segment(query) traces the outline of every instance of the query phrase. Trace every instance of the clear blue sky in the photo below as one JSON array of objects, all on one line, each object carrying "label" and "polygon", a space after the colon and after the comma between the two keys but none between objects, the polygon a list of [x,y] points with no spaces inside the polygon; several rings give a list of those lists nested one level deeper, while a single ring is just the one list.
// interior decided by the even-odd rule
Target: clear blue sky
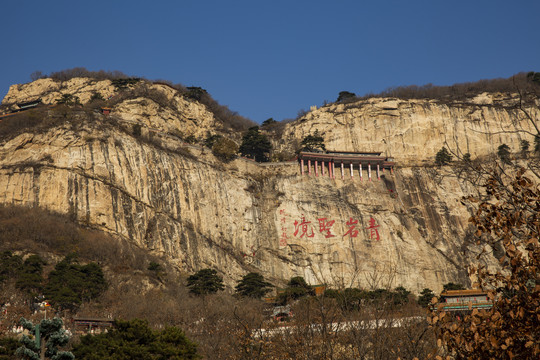
[{"label": "clear blue sky", "polygon": [[320,0],[256,1],[215,0],[141,1],[100,0],[88,1],[61,0],[39,1],[3,1],[0,27],[2,38],[2,54],[0,58],[0,97],[4,96],[11,84],[28,82],[33,71],[40,70],[45,73],[76,67],[85,67],[90,70],[119,70],[127,74],[205,88],[219,102],[259,123],[270,117],[279,120],[296,117],[298,111],[327,101],[335,101],[339,92],[345,90],[361,95],[381,91],[392,86],[432,83],[442,85],[509,76],[522,71],[540,71],[540,0],[402,1]]}]

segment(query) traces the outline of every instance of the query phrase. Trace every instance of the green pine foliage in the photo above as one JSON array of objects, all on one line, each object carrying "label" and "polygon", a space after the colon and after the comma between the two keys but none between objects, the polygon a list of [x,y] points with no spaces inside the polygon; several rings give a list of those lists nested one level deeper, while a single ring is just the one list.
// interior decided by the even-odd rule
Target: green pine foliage
[{"label": "green pine foliage", "polygon": [[167,327],[161,331],[154,331],[148,325],[147,321],[138,319],[128,321],[115,321],[113,329],[109,332],[97,335],[88,335],[81,337],[80,342],[73,347],[73,353],[77,359],[92,360],[137,359],[164,359],[178,360],[183,359],[187,360],[200,358],[197,353],[197,345],[188,339],[180,328],[173,327]]},{"label": "green pine foliage", "polygon": [[300,276],[290,278],[285,290],[279,294],[277,298],[277,302],[281,304],[286,304],[289,300],[294,300],[310,295],[314,295],[314,291],[312,287],[308,285],[304,278]]},{"label": "green pine foliage", "polygon": [[381,289],[377,289],[368,291],[356,288],[348,288],[341,290],[328,289],[325,291],[324,296],[336,299],[343,311],[358,311],[362,306],[369,305],[377,307],[385,305],[390,305],[396,307],[402,306],[409,302],[410,291],[401,286],[399,286],[393,290]]},{"label": "green pine foliage", "polygon": [[17,280],[15,286],[19,289],[27,293],[33,297],[42,291],[43,287],[43,282],[44,280],[42,276],[43,270],[43,266],[46,262],[37,255],[31,255],[26,259],[18,272],[17,276]]},{"label": "green pine foliage", "polygon": [[23,264],[23,261],[21,257],[17,255],[13,255],[10,251],[5,251],[0,254],[0,283],[4,282],[10,279],[15,277],[20,270]]},{"label": "green pine foliage", "polygon": [[44,294],[49,301],[56,307],[63,309],[75,310],[83,301],[88,301],[97,297],[108,288],[102,270],[98,264],[94,263],[90,263],[86,265],[81,265],[74,263],[75,259],[73,256],[66,256],[63,260],[56,265],[54,270],[49,273],[48,280],[44,290]]},{"label": "green pine foliage", "polygon": [[317,151],[326,151],[326,148],[324,143],[324,139],[319,133],[317,129],[314,134],[315,135],[309,135],[305,137],[304,138],[301,143],[302,149],[302,151],[306,151],[310,152]]},{"label": "green pine foliage", "polygon": [[400,287],[395,288],[391,296],[394,305],[403,305],[407,303],[408,303],[409,299],[410,291],[406,290],[403,286],[398,286]]},{"label": "green pine foliage", "polygon": [[457,283],[450,282],[443,285],[443,291],[454,290],[465,290],[464,286],[458,283]]},{"label": "green pine foliage", "polygon": [[348,91],[342,91],[340,92],[339,93],[336,102],[353,101],[356,99],[356,94]]},{"label": "green pine foliage", "polygon": [[243,297],[259,298],[259,299],[271,291],[272,285],[264,280],[264,277],[260,274],[252,272],[245,275],[238,283],[235,289],[237,294]]},{"label": "green pine foliage", "polygon": [[261,127],[264,127],[272,125],[277,123],[277,121],[272,118],[268,118],[267,120],[263,121],[261,125],[263,126]]},{"label": "green pine foliage", "polygon": [[71,94],[63,94],[60,98],[56,100],[57,104],[63,104],[71,106],[74,105],[81,105],[79,97]]},{"label": "green pine foliage", "polygon": [[10,360],[14,358],[14,356],[15,352],[20,345],[19,341],[16,338],[12,337],[0,337],[0,360]]},{"label": "green pine foliage", "polygon": [[247,133],[243,137],[242,142],[239,149],[240,153],[244,156],[250,157],[254,159],[258,162],[269,162],[269,154],[272,148],[272,146],[269,140],[266,135],[260,133],[258,125],[248,129]]},{"label": "green pine foliage", "polygon": [[161,271],[161,265],[159,263],[152,261],[149,264],[147,269],[150,271],[158,272]]},{"label": "green pine foliage", "polygon": [[[18,358],[33,360],[45,359],[62,360],[71,360],[75,358],[71,352],[61,351],[57,348],[67,345],[69,338],[63,328],[63,322],[60,318],[46,319],[42,320],[39,324],[34,325],[28,320],[21,318],[21,324],[23,328],[29,331],[32,336],[23,335],[21,339],[22,346],[17,349],[15,353]],[[42,342],[46,343],[44,347],[40,346]],[[45,350],[44,355],[40,352]]]},{"label": "green pine foliage", "polygon": [[190,290],[190,292],[196,295],[204,295],[211,294],[215,293],[224,289],[223,280],[221,276],[217,275],[217,271],[212,269],[203,269],[188,277],[187,282],[187,286]]},{"label": "green pine foliage", "polygon": [[210,149],[212,149],[212,148],[216,142],[222,138],[223,138],[223,136],[218,134],[212,134],[208,132],[206,137],[204,140],[204,145]]},{"label": "green pine foliage", "polygon": [[441,166],[442,166],[446,165],[452,161],[452,156],[448,150],[444,147],[442,149],[437,152],[435,160],[436,165]]},{"label": "green pine foliage", "polygon": [[428,306],[435,295],[432,290],[428,288],[424,288],[420,294],[420,296],[418,298],[418,304],[423,307],[428,307]]}]

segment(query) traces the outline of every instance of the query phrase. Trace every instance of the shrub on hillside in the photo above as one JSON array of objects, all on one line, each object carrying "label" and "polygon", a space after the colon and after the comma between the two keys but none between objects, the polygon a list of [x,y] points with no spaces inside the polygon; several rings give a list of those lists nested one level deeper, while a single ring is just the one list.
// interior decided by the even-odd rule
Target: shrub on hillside
[{"label": "shrub on hillside", "polygon": [[118,79],[124,79],[129,77],[127,75],[119,71],[107,71],[103,70],[95,71],[90,71],[83,67],[74,67],[76,68],[66,69],[51,73],[50,76],[53,80],[62,81],[67,81],[74,78],[81,77],[90,78],[98,80],[103,80],[107,79],[111,80]]},{"label": "shrub on hillside", "polygon": [[540,90],[540,82],[534,80],[540,77],[537,73],[532,72],[530,73],[519,73],[508,78],[502,78],[482,80],[471,82],[459,83],[449,86],[437,86],[432,84],[403,86],[391,87],[377,94],[368,94],[359,98],[366,99],[376,97],[393,97],[403,99],[420,99],[425,98],[441,100],[455,100],[467,98],[485,92],[497,92],[516,93],[518,89],[525,93],[533,92],[538,93]]},{"label": "shrub on hillside", "polygon": [[156,259],[144,250],[124,240],[115,239],[103,232],[80,228],[69,216],[57,214],[43,209],[1,205],[0,207],[0,251],[22,251],[34,253],[52,252],[63,256],[76,252],[80,260],[93,261],[108,264],[114,271],[139,270],[145,270],[145,264]]},{"label": "shrub on hillside", "polygon": [[238,145],[233,141],[227,138],[222,137],[215,142],[212,147],[212,152],[215,156],[224,161],[230,161],[234,159],[237,155],[238,151]]}]

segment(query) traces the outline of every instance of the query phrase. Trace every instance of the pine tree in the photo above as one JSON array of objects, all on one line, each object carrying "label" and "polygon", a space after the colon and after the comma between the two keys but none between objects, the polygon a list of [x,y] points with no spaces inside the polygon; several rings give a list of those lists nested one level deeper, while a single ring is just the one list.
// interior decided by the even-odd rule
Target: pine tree
[{"label": "pine tree", "polygon": [[271,284],[265,281],[263,276],[257,273],[249,273],[242,278],[238,283],[235,289],[237,294],[244,297],[260,298],[267,294],[271,289]]},{"label": "pine tree", "polygon": [[250,128],[247,133],[243,137],[242,142],[239,149],[240,153],[244,156],[248,156],[254,158],[258,162],[265,162],[269,161],[268,155],[272,148],[272,146],[269,140],[266,135],[260,133],[258,125]]},{"label": "pine tree", "polygon": [[71,360],[75,358],[71,352],[59,351],[58,347],[64,346],[68,343],[69,339],[63,327],[63,323],[60,318],[46,319],[42,320],[39,324],[34,325],[28,320],[21,318],[20,322],[24,329],[28,330],[33,337],[33,339],[26,335],[22,336],[21,341],[23,345],[16,350],[16,355],[21,358],[32,360],[46,359],[59,360]]},{"label": "pine tree", "polygon": [[419,298],[418,299],[418,304],[423,307],[427,307],[431,302],[431,301],[435,295],[432,290],[428,288],[424,288],[420,294]]},{"label": "pine tree", "polygon": [[154,331],[148,325],[146,320],[135,319],[130,321],[115,321],[114,327],[111,331],[97,335],[87,335],[80,338],[80,342],[73,347],[73,352],[78,359],[96,359],[103,360],[126,359],[199,359],[197,352],[197,345],[189,340],[181,329],[174,327],[167,327],[160,331]]},{"label": "pine tree", "polygon": [[77,308],[84,300],[88,301],[97,297],[108,287],[104,277],[102,270],[96,263],[90,263],[86,265],[81,265],[74,263],[75,259],[74,256],[67,256],[63,260],[56,265],[54,270],[50,272],[47,283],[44,290],[44,294],[53,305],[60,308],[73,310]]},{"label": "pine tree", "polygon": [[312,152],[315,151],[326,151],[326,148],[324,143],[324,139],[319,133],[317,129],[314,134],[315,135],[309,135],[305,137],[304,138],[301,143],[302,149],[304,151]]},{"label": "pine tree", "polygon": [[187,282],[187,286],[193,294],[200,295],[205,295],[215,293],[224,289],[223,280],[221,276],[217,275],[216,270],[210,269],[203,269],[188,277]]}]

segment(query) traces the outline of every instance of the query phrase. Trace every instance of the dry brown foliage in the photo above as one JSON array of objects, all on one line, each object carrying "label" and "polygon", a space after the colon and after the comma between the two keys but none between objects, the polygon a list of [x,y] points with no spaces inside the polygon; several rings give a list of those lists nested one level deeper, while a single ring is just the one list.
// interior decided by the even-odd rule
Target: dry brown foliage
[{"label": "dry brown foliage", "polygon": [[391,87],[378,94],[367,94],[359,99],[366,99],[374,97],[394,97],[402,99],[415,99],[428,98],[430,99],[459,101],[484,92],[491,92],[514,93],[519,91],[526,92],[534,92],[538,93],[540,87],[528,80],[527,73],[519,73],[508,78],[486,79],[473,82],[460,83],[449,86],[437,86],[432,84],[420,85],[422,86],[415,85]]},{"label": "dry brown foliage", "polygon": [[0,250],[16,251],[29,254],[38,254],[49,253],[58,256],[63,256],[75,252],[82,261],[94,261],[107,266],[117,272],[140,270],[145,270],[150,261],[156,261],[157,257],[151,255],[146,251],[135,246],[123,240],[115,239],[100,231],[82,228],[77,224],[70,217],[38,208],[34,208],[10,205],[0,205]]},{"label": "dry brown foliage", "polygon": [[263,329],[253,328],[249,331],[240,332],[238,340],[241,350],[231,359],[367,359],[409,359],[426,357],[436,346],[434,336],[423,317],[418,315],[423,311],[411,305],[394,310],[384,306],[378,310],[371,306],[364,306],[358,311],[344,311],[333,299],[324,297],[308,297],[301,300],[293,306],[294,317],[286,323],[265,322]]},{"label": "dry brown foliage", "polygon": [[[521,169],[512,181],[506,182],[494,176],[486,184],[486,198],[479,202],[476,213],[470,220],[476,227],[476,241],[494,247],[501,244],[505,254],[500,259],[502,271],[492,272],[484,266],[472,267],[469,272],[476,275],[478,279],[478,286],[487,291],[494,304],[490,311],[475,309],[461,320],[444,312],[434,311],[428,319],[437,331],[442,354],[458,359],[537,359],[540,355],[540,278],[539,274],[540,254],[539,242],[540,230],[540,188],[524,175],[525,170]],[[469,198],[473,202],[477,202],[475,198]]]}]

